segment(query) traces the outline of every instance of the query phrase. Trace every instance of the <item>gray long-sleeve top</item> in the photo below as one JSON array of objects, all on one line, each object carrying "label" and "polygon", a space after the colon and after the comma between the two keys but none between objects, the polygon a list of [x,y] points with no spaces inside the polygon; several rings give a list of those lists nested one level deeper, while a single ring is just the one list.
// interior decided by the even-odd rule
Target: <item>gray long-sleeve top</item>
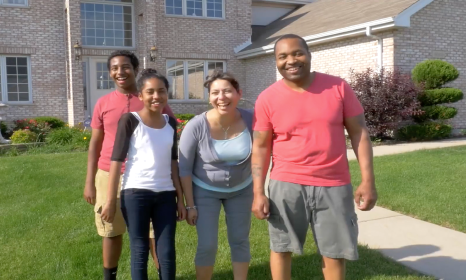
[{"label": "gray long-sleeve top", "polygon": [[[206,116],[206,112],[196,116],[187,123],[182,133],[179,144],[179,167],[180,177],[191,176],[193,175],[208,185],[219,188],[232,188],[244,182],[251,174],[251,151],[246,159],[234,165],[229,165],[225,162],[219,159],[213,145],[208,122]],[[253,115],[252,111],[238,108],[239,112],[249,131],[251,136],[253,135],[252,126]]]}]

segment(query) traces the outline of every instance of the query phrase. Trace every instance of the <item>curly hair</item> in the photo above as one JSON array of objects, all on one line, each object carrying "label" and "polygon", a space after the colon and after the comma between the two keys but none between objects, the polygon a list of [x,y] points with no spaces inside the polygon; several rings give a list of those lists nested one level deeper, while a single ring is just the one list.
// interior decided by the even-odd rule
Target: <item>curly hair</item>
[{"label": "curly hair", "polygon": [[115,57],[122,56],[128,57],[130,60],[133,67],[133,70],[137,69],[139,66],[139,61],[136,55],[133,53],[129,51],[125,50],[119,50],[112,52],[108,58],[107,63],[107,67],[109,71],[110,69],[110,64],[111,60]]},{"label": "curly hair", "polygon": [[219,69],[215,69],[212,74],[206,77],[206,81],[204,83],[204,87],[208,89],[209,93],[212,83],[217,80],[224,80],[228,81],[239,93],[240,88],[239,83],[233,75],[228,72],[223,72],[223,70]]},{"label": "curly hair", "polygon": [[158,73],[157,70],[150,68],[148,68],[141,71],[140,76],[137,81],[137,88],[139,92],[141,92],[144,85],[147,80],[152,78],[156,78],[162,81],[166,87],[167,91],[169,88],[169,83],[166,77],[161,74]]}]

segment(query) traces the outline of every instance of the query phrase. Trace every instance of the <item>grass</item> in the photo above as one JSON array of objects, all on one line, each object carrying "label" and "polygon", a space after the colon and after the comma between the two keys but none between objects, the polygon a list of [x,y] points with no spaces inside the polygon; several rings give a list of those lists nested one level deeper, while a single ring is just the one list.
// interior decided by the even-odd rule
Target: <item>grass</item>
[{"label": "grass", "polygon": [[[403,154],[379,157],[374,158],[374,166],[378,193],[379,197],[377,205],[423,220],[460,231],[466,232],[466,205],[464,201],[466,194],[466,146],[452,148],[425,150]],[[360,174],[357,162],[353,161],[350,164],[354,182],[359,182]]]},{"label": "grass", "polygon": [[[13,280],[17,279],[42,280],[67,279],[65,280],[102,279],[101,240],[96,234],[92,207],[86,204],[82,198],[82,192],[85,175],[86,153],[72,153],[70,154],[44,154],[2,158],[0,168],[0,279]],[[393,280],[398,279],[409,280],[434,279],[421,276],[386,258],[376,251],[360,247],[360,261],[348,263],[348,279],[365,280]],[[249,279],[271,279],[268,265],[269,247],[266,222],[253,219],[251,235],[252,260]],[[193,260],[196,247],[196,238],[195,229],[182,222],[177,228],[177,276],[181,280],[195,279]],[[293,280],[322,279],[320,268],[320,260],[309,232],[304,255],[293,257]],[[223,217],[222,216],[218,252],[214,278],[220,280],[233,279],[231,270],[230,257]],[[119,268],[119,279],[130,279],[130,265],[128,239],[125,234],[125,244]],[[157,279],[153,264],[149,264],[151,279]]]}]

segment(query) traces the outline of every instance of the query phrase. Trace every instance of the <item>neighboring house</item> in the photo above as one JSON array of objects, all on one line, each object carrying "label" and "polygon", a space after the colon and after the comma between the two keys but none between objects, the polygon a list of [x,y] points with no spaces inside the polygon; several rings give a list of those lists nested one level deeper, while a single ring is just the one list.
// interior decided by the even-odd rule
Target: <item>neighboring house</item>
[{"label": "neighboring house", "polygon": [[[171,84],[170,104],[176,113],[199,113],[207,108],[207,93],[202,84],[206,76],[215,68],[222,68],[231,72],[238,78],[246,99],[253,102],[263,89],[280,78],[275,67],[272,45],[281,34],[295,33],[304,37],[312,50],[312,69],[347,78],[351,68],[359,71],[369,67],[396,67],[409,72],[418,62],[432,58],[445,59],[457,67],[461,75],[452,85],[466,91],[466,57],[463,53],[466,40],[466,24],[461,20],[466,12],[466,2],[450,0],[261,0],[0,0],[0,118],[10,121],[22,118],[47,115],[60,117],[73,125],[84,120],[91,115],[95,103],[99,97],[113,90],[114,86],[108,75],[105,58],[116,49],[126,49],[136,52],[141,62],[141,68],[153,67],[166,74]],[[453,123],[458,128],[466,128],[466,104],[464,100],[455,104],[460,110]],[[77,42],[79,47],[77,56],[74,48]]]},{"label": "neighboring house", "polygon": [[[466,12],[466,1],[460,0],[318,0],[293,11],[261,29],[261,34],[238,49],[237,57],[245,63],[246,75],[245,92],[251,94],[248,98],[255,100],[258,94],[272,83],[281,78],[275,67],[273,45],[279,36],[289,33],[295,33],[305,38],[312,52],[312,70],[349,78],[350,70],[363,71],[368,68],[376,69],[382,66],[390,68],[395,67],[405,72],[410,72],[418,62],[428,59],[441,59],[452,63],[460,72],[459,78],[446,86],[461,88],[466,94],[466,23],[462,20]],[[458,109],[458,114],[451,122],[457,130],[466,128],[466,98],[451,105]]]}]

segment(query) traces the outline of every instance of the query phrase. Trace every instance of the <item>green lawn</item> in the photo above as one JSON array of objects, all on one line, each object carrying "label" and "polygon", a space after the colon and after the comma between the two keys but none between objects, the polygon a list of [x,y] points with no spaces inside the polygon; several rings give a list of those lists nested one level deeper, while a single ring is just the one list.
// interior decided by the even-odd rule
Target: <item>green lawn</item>
[{"label": "green lawn", "polygon": [[[452,148],[425,150],[403,154],[379,157],[374,158],[374,165],[379,199],[377,205],[423,220],[460,231],[466,232],[466,205],[464,201],[466,197],[466,146]],[[360,174],[357,162],[352,161],[351,168],[354,182],[359,182]]]},{"label": "green lawn", "polygon": [[[101,279],[101,256],[100,251],[101,239],[97,236],[94,225],[92,207],[86,204],[82,198],[82,191],[85,174],[86,154],[82,153],[58,154],[34,155],[1,158],[0,173],[0,279],[14,280],[35,279],[41,280],[64,279],[68,280]],[[381,280],[396,279],[415,280],[432,278],[418,276],[404,267],[385,258],[377,252],[360,246],[360,260],[348,264],[348,279],[352,280],[377,279]],[[251,243],[253,257],[249,279],[271,279],[268,264],[268,238],[266,222],[253,219]],[[180,279],[195,279],[193,260],[196,245],[195,230],[184,222],[179,224],[177,235],[177,272]],[[322,279],[320,268],[320,259],[313,244],[311,233],[305,249],[305,255],[294,257],[293,268],[293,280]],[[225,225],[220,228],[220,242],[214,279],[233,279],[231,272]],[[126,235],[124,250],[119,270],[119,279],[130,279],[130,272],[128,240]],[[150,264],[151,279],[156,279],[154,266]]]}]

